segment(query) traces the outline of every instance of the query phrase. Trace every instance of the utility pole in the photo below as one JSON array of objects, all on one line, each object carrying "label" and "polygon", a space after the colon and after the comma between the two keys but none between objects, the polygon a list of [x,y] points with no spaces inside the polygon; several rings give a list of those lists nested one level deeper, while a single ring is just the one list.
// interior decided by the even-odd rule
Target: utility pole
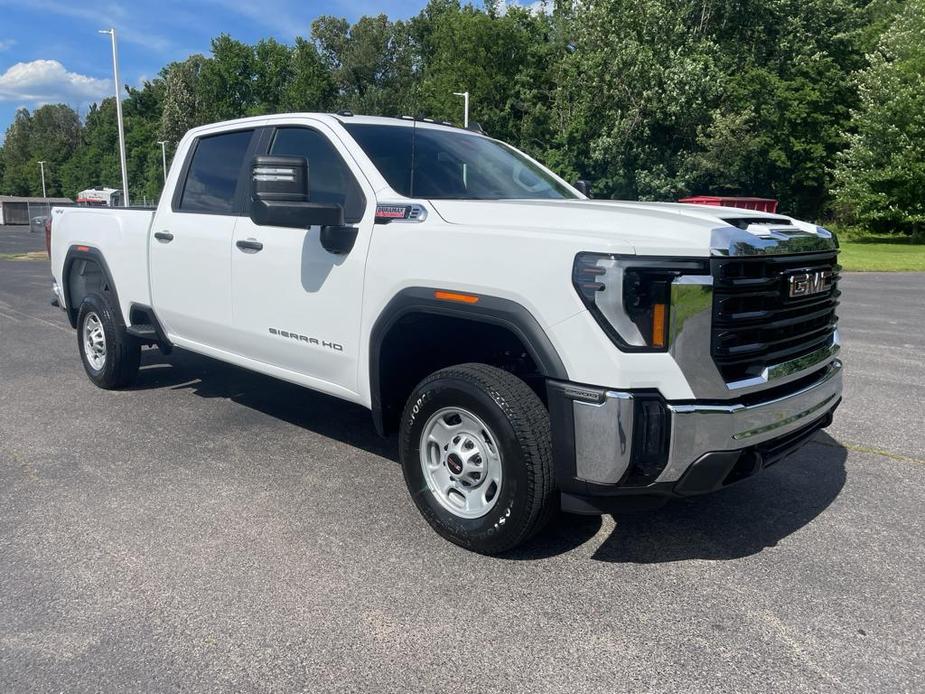
[{"label": "utility pole", "polygon": [[128,184],[125,141],[121,100],[121,84],[119,75],[118,60],[117,33],[114,27],[107,30],[98,30],[102,34],[107,34],[111,37],[113,61],[113,69],[115,85],[115,91],[121,166],[124,206],[129,207],[130,203]]},{"label": "utility pole", "polygon": [[38,163],[40,166],[41,172],[42,190],[42,194],[43,198],[47,198],[46,188],[44,167],[45,161],[39,161]]},{"label": "utility pole", "polygon": [[157,141],[161,146],[162,151],[162,155],[163,175],[165,184],[166,186],[167,175],[166,152],[166,147],[167,141]]},{"label": "utility pole", "polygon": [[463,97],[464,101],[464,127],[468,129],[469,123],[469,91],[463,92],[454,92],[453,94],[460,97]]}]

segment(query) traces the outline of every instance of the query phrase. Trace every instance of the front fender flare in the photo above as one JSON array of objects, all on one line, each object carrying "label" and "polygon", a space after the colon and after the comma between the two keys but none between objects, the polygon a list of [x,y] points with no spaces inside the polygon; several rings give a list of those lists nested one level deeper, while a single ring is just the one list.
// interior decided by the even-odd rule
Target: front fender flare
[{"label": "front fender flare", "polygon": [[530,311],[517,302],[497,297],[478,294],[478,301],[474,303],[457,303],[436,298],[437,287],[411,287],[402,290],[392,298],[380,314],[373,326],[370,338],[369,363],[371,406],[376,429],[382,435],[385,431],[385,426],[382,403],[380,361],[382,346],[391,329],[402,317],[414,313],[422,313],[454,317],[500,326],[510,331],[522,342],[532,359],[545,377],[560,380],[568,380],[566,368],[545,331]]}]

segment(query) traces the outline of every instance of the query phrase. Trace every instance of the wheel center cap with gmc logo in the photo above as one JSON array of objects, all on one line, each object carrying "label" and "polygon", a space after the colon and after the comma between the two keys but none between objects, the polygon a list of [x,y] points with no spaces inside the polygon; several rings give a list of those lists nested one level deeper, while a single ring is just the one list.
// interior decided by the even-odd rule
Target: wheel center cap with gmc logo
[{"label": "wheel center cap with gmc logo", "polygon": [[453,475],[458,475],[462,472],[463,468],[463,464],[461,460],[455,453],[450,453],[447,458],[447,464],[448,468]]}]

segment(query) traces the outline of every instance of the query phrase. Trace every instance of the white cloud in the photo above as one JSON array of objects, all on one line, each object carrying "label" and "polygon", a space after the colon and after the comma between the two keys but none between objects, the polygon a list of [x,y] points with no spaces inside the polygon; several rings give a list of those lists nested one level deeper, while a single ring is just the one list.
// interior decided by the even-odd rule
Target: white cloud
[{"label": "white cloud", "polygon": [[0,52],[8,50],[17,44],[17,40],[9,38],[11,39],[0,39]]},{"label": "white cloud", "polygon": [[58,60],[37,60],[32,62],[15,64],[0,75],[0,102],[7,101],[41,103],[57,102],[74,103],[84,103],[97,100],[113,92],[111,80],[94,78],[68,71]]}]

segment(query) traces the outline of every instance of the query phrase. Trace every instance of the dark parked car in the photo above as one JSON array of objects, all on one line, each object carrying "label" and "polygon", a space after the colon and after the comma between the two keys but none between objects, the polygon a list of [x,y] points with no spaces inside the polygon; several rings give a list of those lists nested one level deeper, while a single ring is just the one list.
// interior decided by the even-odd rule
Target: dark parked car
[{"label": "dark parked car", "polygon": [[31,218],[30,227],[30,233],[44,233],[46,220],[49,218],[46,214],[41,216],[36,216]]}]

